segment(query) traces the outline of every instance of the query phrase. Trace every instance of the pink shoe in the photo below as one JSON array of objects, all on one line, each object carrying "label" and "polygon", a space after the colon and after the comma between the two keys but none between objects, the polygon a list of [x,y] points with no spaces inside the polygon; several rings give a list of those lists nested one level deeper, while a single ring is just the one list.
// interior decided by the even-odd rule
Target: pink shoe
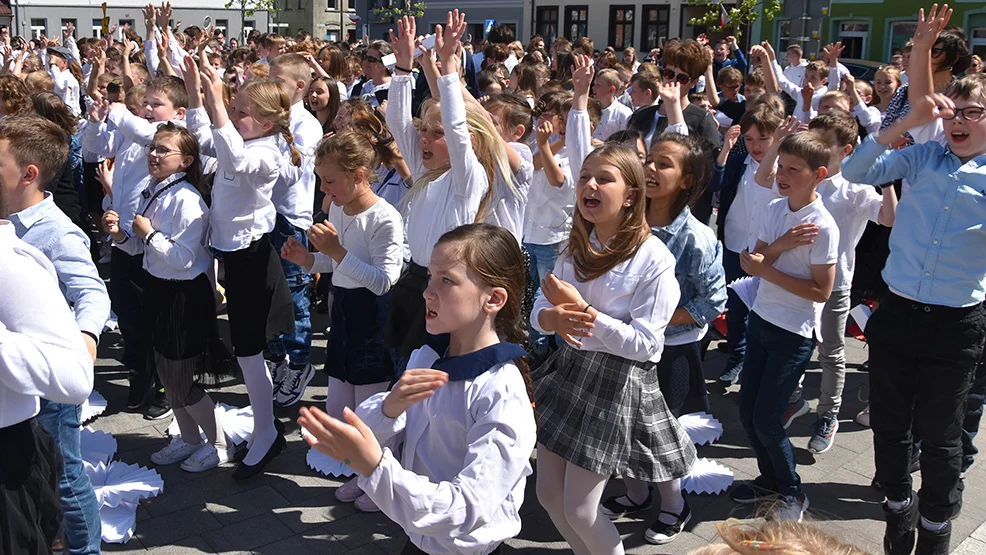
[{"label": "pink shoe", "polygon": [[335,496],[338,501],[346,503],[353,502],[364,496],[364,492],[358,486],[357,478],[354,478],[338,488],[335,492]]},{"label": "pink shoe", "polygon": [[371,513],[380,512],[380,510],[377,506],[368,495],[364,494],[355,501],[354,506],[360,511],[366,513]]}]

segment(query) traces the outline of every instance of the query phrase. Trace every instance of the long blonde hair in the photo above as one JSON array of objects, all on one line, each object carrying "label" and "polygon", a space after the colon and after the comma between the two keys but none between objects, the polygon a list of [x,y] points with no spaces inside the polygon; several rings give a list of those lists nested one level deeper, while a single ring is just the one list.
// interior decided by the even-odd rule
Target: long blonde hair
[{"label": "long blonde hair", "polygon": [[576,279],[583,283],[596,279],[610,270],[618,264],[632,257],[643,243],[650,237],[650,230],[646,221],[646,201],[643,188],[645,181],[644,170],[635,149],[619,144],[606,143],[588,155],[583,163],[583,169],[593,158],[602,158],[605,163],[613,165],[619,170],[628,190],[632,192],[631,198],[632,204],[622,209],[622,218],[616,234],[598,252],[589,239],[595,225],[584,218],[578,208],[575,209],[573,223],[567,250],[573,261]]},{"label": "long blonde hair", "polygon": [[[516,194],[516,190],[513,184],[513,173],[510,168],[504,144],[495,126],[481,105],[466,103],[465,107],[467,127],[469,131],[473,149],[488,178],[488,189],[481,202],[474,223],[484,221],[496,181],[497,174],[502,175],[512,191]],[[398,208],[404,214],[427,184],[435,180],[450,169],[450,165],[429,171],[417,179],[411,189],[400,202]],[[429,98],[421,106],[422,119],[432,109],[439,109],[439,101]],[[453,184],[453,186],[465,186],[458,184]]]},{"label": "long blonde hair", "polygon": [[288,145],[290,151],[292,164],[301,167],[301,153],[294,146],[294,137],[290,129],[290,117],[291,103],[288,96],[279,83],[269,79],[256,79],[246,83],[239,89],[238,94],[246,95],[251,107],[251,115],[260,123],[272,123],[272,128],[269,135],[280,134]]},{"label": "long blonde hair", "polygon": [[853,545],[844,543],[812,525],[790,521],[770,521],[758,526],[740,523],[733,518],[716,525],[717,530],[725,545],[721,544],[707,546],[691,551],[688,555],[758,555],[767,553],[781,555],[870,555],[867,551]]}]

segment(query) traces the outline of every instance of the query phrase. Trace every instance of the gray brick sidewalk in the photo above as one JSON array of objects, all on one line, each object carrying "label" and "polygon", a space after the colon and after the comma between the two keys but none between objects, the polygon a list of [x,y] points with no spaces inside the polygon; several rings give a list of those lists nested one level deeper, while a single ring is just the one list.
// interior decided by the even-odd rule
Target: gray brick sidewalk
[{"label": "gray brick sidewalk", "polygon": [[[164,493],[139,505],[135,538],[125,545],[103,545],[107,553],[191,554],[196,553],[317,554],[322,555],[399,553],[407,539],[399,527],[380,514],[360,514],[350,505],[338,503],[332,494],[341,482],[319,476],[305,465],[307,446],[298,434],[297,407],[276,412],[289,429],[288,449],[270,464],[266,474],[241,484],[230,479],[231,466],[200,474],[188,474],[176,466],[158,468],[165,482]],[[869,487],[874,468],[871,432],[851,422],[868,395],[866,374],[854,369],[867,358],[862,344],[849,338],[847,352],[850,363],[839,432],[833,449],[817,457],[805,449],[814,424],[814,413],[798,419],[790,428],[813,522],[821,528],[874,553],[881,553],[883,528],[880,496]],[[149,455],[165,445],[169,421],[151,422],[124,411],[127,375],[119,363],[119,335],[107,334],[101,345],[95,388],[108,399],[109,407],[92,427],[112,433],[118,441],[117,459],[150,467]],[[643,532],[656,513],[643,520],[626,519],[616,522],[629,554],[682,554],[716,539],[716,524],[730,518],[751,518],[750,509],[735,505],[724,495],[688,496],[694,516],[686,531],[672,545],[653,546],[643,541]],[[737,419],[737,386],[724,391],[712,391],[712,412],[724,425],[723,438],[714,445],[699,447],[699,456],[711,458],[734,469],[737,481],[756,476],[756,464]],[[953,553],[980,555],[986,552],[986,465],[978,464],[967,474],[963,513],[953,524]],[[528,482],[528,495],[522,511],[524,526],[518,537],[508,542],[507,552],[543,554],[570,552],[534,496],[535,473]],[[215,400],[238,406],[249,404],[244,385],[235,385],[214,394]],[[326,390],[325,376],[319,373],[306,393],[303,404],[324,405]],[[819,367],[813,360],[806,378],[806,396],[815,404],[819,381]],[[712,344],[706,360],[708,377],[716,377],[725,360]],[[315,364],[324,356],[325,333],[316,333]],[[324,331],[324,319],[316,318],[315,330]],[[616,480],[609,487],[614,494],[623,489]]]}]

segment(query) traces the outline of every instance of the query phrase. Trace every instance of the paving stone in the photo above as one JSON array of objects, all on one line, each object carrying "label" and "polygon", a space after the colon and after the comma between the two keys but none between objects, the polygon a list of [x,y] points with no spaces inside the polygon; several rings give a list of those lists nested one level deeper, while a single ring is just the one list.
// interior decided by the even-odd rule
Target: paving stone
[{"label": "paving stone", "polygon": [[317,553],[321,555],[339,555],[350,551],[330,534],[320,529],[316,529],[306,533],[292,536],[285,539],[256,548],[252,551],[257,555],[293,555],[299,553]]},{"label": "paving stone", "polygon": [[359,513],[326,524],[323,528],[351,549],[389,537],[403,533],[398,525],[393,522],[382,513]]},{"label": "paving stone", "polygon": [[[205,540],[199,536],[193,536],[180,541],[173,545],[164,546],[153,549],[148,552],[148,555],[192,555],[204,553],[216,553]],[[225,550],[218,552],[224,555],[252,555],[252,553],[247,551],[231,550]]]},{"label": "paving stone", "polygon": [[181,540],[205,532],[217,529],[223,525],[203,507],[190,507],[164,516],[153,518],[141,523],[136,530],[136,536],[144,547],[151,548],[175,544]]},{"label": "paving stone", "polygon": [[250,518],[258,515],[272,512],[275,508],[285,506],[288,502],[269,486],[263,486],[225,497],[205,504],[206,509],[224,526]]},{"label": "paving stone", "polygon": [[986,542],[970,537],[959,545],[952,553],[952,555],[981,555],[986,553]]},{"label": "paving stone", "polygon": [[202,534],[202,536],[213,550],[221,552],[225,550],[251,550],[271,544],[294,535],[291,530],[284,525],[271,513],[262,515],[211,531]]},{"label": "paving stone", "polygon": [[354,515],[359,511],[350,503],[342,503],[331,497],[330,499],[322,498],[311,498],[305,505],[292,504],[275,508],[273,511],[280,521],[297,533],[304,532],[327,523]]},{"label": "paving stone", "polygon": [[986,543],[986,524],[981,524],[971,535],[972,538],[979,540]]}]

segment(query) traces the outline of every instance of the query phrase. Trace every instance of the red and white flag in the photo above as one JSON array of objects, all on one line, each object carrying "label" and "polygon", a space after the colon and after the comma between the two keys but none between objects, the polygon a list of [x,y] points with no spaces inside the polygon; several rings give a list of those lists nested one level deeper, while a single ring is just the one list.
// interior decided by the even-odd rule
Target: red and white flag
[{"label": "red and white flag", "polygon": [[725,28],[729,21],[729,17],[724,5],[720,2],[720,12],[719,27]]}]

